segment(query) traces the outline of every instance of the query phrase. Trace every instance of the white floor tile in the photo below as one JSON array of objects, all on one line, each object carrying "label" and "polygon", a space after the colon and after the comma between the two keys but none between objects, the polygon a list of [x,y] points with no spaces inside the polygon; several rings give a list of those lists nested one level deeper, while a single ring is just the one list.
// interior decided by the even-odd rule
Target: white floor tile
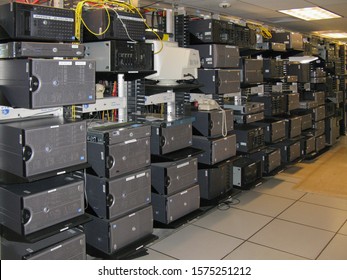
[{"label": "white floor tile", "polygon": [[241,202],[238,204],[232,207],[256,213],[273,217],[275,217],[278,215],[292,204],[294,203],[294,200],[284,198],[276,196],[268,195],[253,191],[249,191],[244,193],[237,197]]},{"label": "white floor tile", "polygon": [[280,179],[273,178],[266,181],[261,185],[258,187],[254,189],[254,191],[263,193],[271,195],[278,196],[291,199],[296,200],[300,199],[305,193],[294,188],[296,184]]},{"label": "white floor tile", "polygon": [[204,260],[215,259],[213,260],[221,259],[243,242],[242,240],[228,236],[192,225],[185,226],[186,227],[152,246],[151,249],[155,250],[178,259],[193,260]]},{"label": "white floor tile", "polygon": [[299,256],[297,256],[271,248],[249,242],[245,242],[245,243],[238,247],[234,251],[224,258],[224,260],[295,260],[306,259]]},{"label": "white floor tile", "polygon": [[329,207],[343,210],[347,210],[347,199],[329,196],[318,194],[314,194],[308,193],[300,199],[301,201]]},{"label": "white floor tile", "polygon": [[324,250],[318,258],[318,259],[323,260],[347,260],[347,236],[345,235],[337,234]]},{"label": "white floor tile", "polygon": [[339,231],[338,233],[340,234],[347,235],[347,220]]},{"label": "white floor tile", "polygon": [[347,219],[347,211],[345,211],[328,207],[302,202],[297,202],[280,215],[278,218],[314,227],[331,231],[337,232]]},{"label": "white floor tile", "polygon": [[284,172],[280,173],[274,176],[273,178],[282,180],[293,183],[297,184],[301,182],[302,180],[302,178],[295,177],[289,174],[283,173]]},{"label": "white floor tile", "polygon": [[266,226],[252,237],[251,237],[249,241],[286,252],[306,258],[315,259],[332,238],[334,233],[294,223],[276,219]]},{"label": "white floor tile", "polygon": [[273,219],[270,217],[261,215],[233,208],[231,208],[223,211],[219,210],[215,211],[209,215],[204,217],[200,219],[193,224],[201,227],[243,239],[247,239]]}]

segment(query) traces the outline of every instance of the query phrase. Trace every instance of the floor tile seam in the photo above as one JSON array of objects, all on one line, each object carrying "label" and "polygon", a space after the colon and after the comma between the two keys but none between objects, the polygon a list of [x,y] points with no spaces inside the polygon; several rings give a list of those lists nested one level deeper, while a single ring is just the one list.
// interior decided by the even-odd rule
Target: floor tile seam
[{"label": "floor tile seam", "polygon": [[241,210],[249,213],[261,215],[266,217],[275,218],[274,216],[267,215],[263,213],[260,213],[253,211],[241,208],[238,208],[234,206],[229,207],[232,209],[234,209]]},{"label": "floor tile seam", "polygon": [[303,195],[298,198],[290,198],[286,196],[283,195],[271,194],[260,191],[258,191],[255,189],[252,191],[263,194],[267,194],[275,197],[283,198],[297,201],[304,197],[307,193],[308,192],[303,193]]},{"label": "floor tile seam", "polygon": [[236,247],[230,252],[220,259],[223,260],[229,255],[240,247],[247,242],[247,240],[243,240],[243,242]]},{"label": "floor tile seam", "polygon": [[329,230],[317,227],[310,225],[308,225],[306,224],[293,221],[282,218],[276,217],[275,219],[282,221],[288,222],[294,224],[304,226],[315,229],[320,230],[327,232],[336,234],[337,232],[334,230]]},{"label": "floor tile seam", "polygon": [[[306,201],[300,199],[299,201],[302,202],[309,204],[318,205],[316,206],[321,206],[329,208],[338,210],[345,211],[347,212],[347,210],[345,209],[343,209],[335,207],[324,205],[312,202]],[[309,194],[308,192],[307,194]]]},{"label": "floor tile seam", "polygon": [[289,198],[280,196],[267,193],[264,193],[258,192],[254,189],[251,189],[253,190],[249,190],[254,193],[254,192],[256,193],[260,193],[264,195],[275,197],[277,197],[290,200],[295,201],[297,201],[297,199]]},{"label": "floor tile seam", "polygon": [[196,225],[191,224],[194,226],[202,229],[203,229],[207,230],[211,232],[217,233],[223,235],[227,237],[231,237],[234,238],[244,241],[247,240],[239,237],[235,237],[237,236],[232,235],[222,232],[208,228],[202,226]]},{"label": "floor tile seam", "polygon": [[271,249],[281,252],[289,254],[295,256],[309,260],[314,260],[301,255],[295,254],[294,253],[283,250],[276,248],[266,245],[252,241],[248,240],[245,241],[256,245],[257,245],[265,247]]},{"label": "floor tile seam", "polygon": [[274,219],[278,217],[280,215],[285,211],[295,204],[298,201],[292,200],[292,203],[278,214],[274,216],[267,215],[263,213],[260,213],[252,211],[245,209],[241,209],[234,206],[235,207],[231,207],[231,208],[235,208],[236,209],[241,210],[252,213],[265,216]]},{"label": "floor tile seam", "polygon": [[[319,253],[315,259],[316,260],[320,257],[323,252],[323,250],[324,252],[326,248],[331,244],[332,240],[336,237],[338,233],[336,232],[333,236],[323,248]],[[341,227],[340,228],[341,230]]]}]

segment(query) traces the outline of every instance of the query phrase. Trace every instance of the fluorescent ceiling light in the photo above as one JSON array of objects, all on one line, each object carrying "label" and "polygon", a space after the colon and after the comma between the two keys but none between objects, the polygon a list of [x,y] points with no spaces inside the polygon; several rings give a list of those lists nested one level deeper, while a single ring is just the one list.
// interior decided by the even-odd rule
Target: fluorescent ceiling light
[{"label": "fluorescent ceiling light", "polygon": [[279,10],[279,12],[287,14],[291,16],[299,18],[308,21],[315,20],[319,20],[336,18],[340,18],[341,16],[319,7],[308,7],[306,8],[293,9],[285,10]]},{"label": "fluorescent ceiling light", "polygon": [[289,61],[298,62],[304,64],[305,64],[309,63],[318,59],[318,57],[312,56],[291,56],[293,57],[289,57]]},{"label": "fluorescent ceiling light", "polygon": [[345,32],[328,32],[326,33],[320,33],[320,35],[325,37],[338,39],[343,38],[347,38],[347,33]]}]

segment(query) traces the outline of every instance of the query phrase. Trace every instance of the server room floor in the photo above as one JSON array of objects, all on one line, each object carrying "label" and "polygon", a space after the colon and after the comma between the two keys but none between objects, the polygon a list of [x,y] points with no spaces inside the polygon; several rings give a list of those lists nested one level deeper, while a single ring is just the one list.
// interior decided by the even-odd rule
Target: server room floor
[{"label": "server room floor", "polygon": [[[291,172],[285,171],[275,176],[266,179],[262,185],[251,190],[243,192],[234,197],[229,206],[216,207],[203,215],[176,229],[155,229],[153,233],[159,237],[156,241],[148,245],[148,255],[137,259],[161,260],[178,259],[192,260],[205,259],[237,259],[241,260],[282,259],[288,260],[301,259],[323,259],[328,260],[347,259],[347,198],[343,198],[300,191],[294,187],[303,179]],[[347,137],[341,137],[338,144],[329,150],[329,152],[340,147],[347,147]],[[340,174],[339,180],[345,181],[347,186],[346,174]],[[318,164],[318,158],[311,164]]]}]

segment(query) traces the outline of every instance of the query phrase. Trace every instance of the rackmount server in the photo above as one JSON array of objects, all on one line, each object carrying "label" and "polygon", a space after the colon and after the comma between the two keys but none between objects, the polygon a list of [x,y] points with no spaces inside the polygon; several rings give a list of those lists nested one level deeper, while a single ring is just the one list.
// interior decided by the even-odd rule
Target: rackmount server
[{"label": "rackmount server", "polygon": [[76,41],[75,34],[75,14],[73,9],[63,9],[47,6],[35,5],[24,3],[12,2],[0,5],[0,41],[25,40],[63,42],[71,42]]},{"label": "rackmount server", "polygon": [[235,30],[234,32],[235,27],[233,23],[226,21],[219,20],[213,19],[206,19],[202,20],[192,20],[188,22],[188,28],[190,40],[190,45],[208,43],[222,44],[235,45]]},{"label": "rackmount server", "polygon": [[301,121],[302,125],[302,131],[306,130],[307,129],[311,129],[313,124],[312,121],[312,114],[308,113],[309,114],[305,114],[301,115],[302,123]]},{"label": "rackmount server", "polygon": [[316,122],[322,120],[326,117],[325,114],[325,106],[320,106],[315,108],[314,108],[310,110],[309,110],[312,114],[313,120]]},{"label": "rackmount server", "polygon": [[244,58],[246,59],[241,59],[242,74],[241,81],[246,84],[261,83],[263,82],[263,60],[261,59],[252,59]]},{"label": "rackmount server", "polygon": [[136,170],[144,168],[149,165],[151,161],[150,153],[151,143],[150,145],[151,129],[150,125],[141,123],[122,123],[118,124],[108,124],[88,129],[88,136],[87,140],[88,144],[88,161],[91,166],[92,171],[101,177],[111,178],[117,176]]},{"label": "rackmount server", "polygon": [[85,234],[78,229],[75,228],[64,231],[52,236],[45,238],[33,243],[29,242],[23,242],[8,240],[2,237],[1,244],[1,258],[5,260],[86,260],[87,257],[86,252],[86,241]]},{"label": "rackmount server", "polygon": [[324,91],[317,91],[313,92],[311,91],[307,91],[302,93],[303,100],[309,100],[317,102],[317,106],[320,106],[325,104],[326,94]]},{"label": "rackmount server", "polygon": [[264,103],[258,102],[224,102],[224,108],[231,109],[237,114],[252,114],[264,111]]},{"label": "rackmount server", "polygon": [[236,114],[234,115],[235,123],[240,124],[248,124],[263,120],[264,118],[264,112],[258,112],[260,113],[246,114]]},{"label": "rackmount server", "polygon": [[298,136],[300,136],[302,129],[301,116],[292,116],[285,119],[286,133],[286,137],[289,139],[294,138]]},{"label": "rackmount server", "polygon": [[286,44],[286,48],[289,49],[299,50],[303,50],[303,39],[302,34],[298,33],[288,32],[277,32],[279,33],[274,32],[273,34],[272,32],[272,37],[270,40],[271,42],[275,42],[282,43]]},{"label": "rackmount server", "polygon": [[284,120],[264,119],[264,120],[254,123],[253,125],[261,127],[264,129],[264,141],[269,144],[282,140],[286,137],[286,128],[285,130],[286,125]]},{"label": "rackmount server", "polygon": [[318,106],[318,103],[316,101],[312,101],[304,100],[306,101],[301,101],[299,102],[300,108],[301,109],[310,109],[314,108]]},{"label": "rackmount server", "polygon": [[255,151],[264,147],[265,145],[264,132],[264,128],[248,124],[244,124],[246,125],[235,125],[234,132],[235,130],[237,144],[236,145],[236,150],[239,152],[249,153],[250,152]]},{"label": "rackmount server", "polygon": [[261,50],[267,50],[277,52],[286,52],[286,45],[284,43],[270,42],[265,42],[261,43],[257,43],[257,48]]},{"label": "rackmount server", "polygon": [[262,172],[265,176],[269,174],[277,168],[281,166],[281,151],[279,148],[275,148],[269,146],[257,152],[249,154],[249,157],[254,160],[260,160],[262,164]]},{"label": "rackmount server", "polygon": [[198,173],[198,180],[200,188],[200,195],[201,199],[211,200],[221,196],[226,193],[232,188],[233,182],[232,165],[232,161],[228,160],[223,162],[216,164],[212,166],[203,165],[199,166]]},{"label": "rackmount server", "polygon": [[190,47],[199,51],[201,62],[201,68],[238,68],[240,60],[240,55],[238,46],[225,45],[219,44],[204,44],[202,45],[190,45]]},{"label": "rackmount server", "polygon": [[193,147],[204,150],[204,152],[198,156],[198,162],[203,164],[212,165],[220,162],[236,155],[236,135],[232,134],[225,137],[210,139],[205,137],[199,136],[193,136]]},{"label": "rackmount server", "polygon": [[101,219],[91,215],[92,220],[84,225],[84,229],[86,236],[86,241],[88,245],[106,254],[112,254],[132,243],[153,233],[153,213],[152,206],[146,206],[146,207],[114,220],[109,220]]},{"label": "rackmount server", "polygon": [[7,171],[21,177],[30,177],[47,173],[53,173],[56,175],[72,166],[83,164],[87,163],[86,130],[86,121],[70,121],[59,118],[43,118],[41,119],[21,120],[0,124],[0,169]]},{"label": "rackmount server", "polygon": [[340,125],[338,119],[335,117],[330,117],[332,118],[327,118],[325,121],[325,127],[326,143],[327,145],[331,145],[331,146],[336,144],[340,136]]},{"label": "rackmount server", "polygon": [[288,76],[297,76],[297,82],[302,83],[310,83],[310,64],[303,64],[296,62],[290,62],[285,66],[287,67],[286,71]]},{"label": "rackmount server", "polygon": [[21,235],[27,235],[79,216],[84,213],[84,181],[67,175],[61,175],[29,183],[5,185],[0,185],[0,220],[2,225]]},{"label": "rackmount server", "polygon": [[198,180],[198,161],[194,156],[193,158],[189,157],[178,161],[153,163],[151,164],[152,178],[152,185],[153,191],[161,195],[171,195],[175,193],[179,192],[195,184],[197,184]]},{"label": "rackmount server", "polygon": [[270,95],[264,95],[260,96],[258,95],[250,96],[251,101],[256,102],[260,102],[264,103],[264,109],[265,107],[264,114],[266,116],[274,116],[286,113],[286,101],[285,94],[279,93],[273,93]]},{"label": "rackmount server", "polygon": [[292,162],[300,158],[301,156],[301,150],[300,141],[296,140],[289,140],[289,139],[272,145],[273,147],[280,148],[281,150],[281,159],[282,163],[287,164]]},{"label": "rackmount server", "polygon": [[313,127],[316,131],[316,134],[314,135],[320,135],[324,134],[326,129],[325,128],[325,120],[319,120],[321,121],[313,122]]},{"label": "rackmount server", "polygon": [[21,41],[19,42],[12,42],[4,43],[0,44],[0,58],[26,58],[30,57],[41,58],[51,58],[55,57],[72,58],[83,58],[85,53],[84,49],[84,45],[80,44],[64,43],[57,43],[29,42]]},{"label": "rackmount server", "polygon": [[142,42],[133,42],[114,40],[108,40],[110,41],[105,41],[85,43],[86,51],[86,58],[96,60],[96,72],[122,71],[141,71],[145,70],[149,71],[154,69],[153,48],[153,44]]},{"label": "rackmount server", "polygon": [[162,155],[178,150],[188,147],[192,145],[192,125],[193,119],[192,117],[178,116],[173,117],[168,115],[165,116],[161,115],[153,115],[149,114],[144,116],[146,120],[150,121],[151,127],[151,154],[156,155]]},{"label": "rackmount server", "polygon": [[330,102],[326,102],[324,106],[325,106],[325,118],[327,118],[332,117],[336,115],[337,104]]},{"label": "rackmount server", "polygon": [[0,60],[0,93],[9,103],[13,107],[19,107],[32,109],[52,107],[79,104],[95,103],[95,61],[89,60],[77,60],[67,59],[63,60],[49,59],[33,59],[20,59]]},{"label": "rackmount server", "polygon": [[316,148],[315,145],[316,141],[314,136],[305,136],[300,139],[301,147],[301,154],[304,155],[308,155],[314,152],[315,152]]},{"label": "rackmount server", "polygon": [[[191,111],[192,115],[195,119],[193,122],[193,130],[194,134],[209,137],[217,137],[222,136],[223,133],[228,133],[233,130],[234,122],[233,110],[223,110],[225,111],[217,110],[212,110],[210,111]],[[228,128],[224,132],[225,127]]]},{"label": "rackmount server", "polygon": [[259,160],[255,160],[245,157],[241,157],[233,161],[233,184],[234,188],[241,189],[249,189],[255,186],[259,181],[262,177],[262,170],[261,161]]},{"label": "rackmount server", "polygon": [[[143,18],[139,14],[135,13],[130,13],[122,11],[116,11],[111,9],[97,8],[99,9],[92,8],[90,9],[85,9],[82,15],[84,23],[82,27],[83,31],[81,33],[83,37],[82,42],[89,42],[101,40],[110,40],[145,41],[145,26]],[[84,24],[91,30],[97,33],[102,33],[98,35],[93,34],[87,30],[84,26]],[[106,32],[100,32],[100,30],[104,31]]]},{"label": "rackmount server", "polygon": [[150,127],[149,123],[135,122],[115,123],[109,122],[111,123],[105,123],[101,125],[97,125],[95,126],[89,125],[87,135],[87,141],[100,144],[110,145],[117,144],[128,141],[133,141],[139,138],[148,137],[151,135]]},{"label": "rackmount server", "polygon": [[213,94],[218,94],[235,93],[240,92],[240,85],[241,79],[240,70],[215,69],[198,69],[198,82],[204,85],[198,89],[204,93]]},{"label": "rackmount server", "polygon": [[165,196],[154,193],[152,193],[153,219],[158,222],[165,224],[168,224],[196,210],[200,207],[200,192],[199,185],[195,185],[190,187],[185,190],[175,194]]},{"label": "rackmount server", "polygon": [[327,99],[334,103],[338,104],[339,103],[343,102],[344,97],[343,93],[344,95],[343,91],[333,91],[335,92],[331,92],[327,93]]},{"label": "rackmount server", "polygon": [[324,133],[323,135],[321,135],[317,137],[316,138],[316,146],[315,144],[316,151],[317,153],[323,150],[326,146],[326,137]]},{"label": "rackmount server", "polygon": [[88,211],[102,219],[115,219],[137,209],[145,206],[151,202],[151,170],[148,168],[125,175],[110,179],[102,178],[88,174],[86,180],[86,196],[88,201],[89,207]]},{"label": "rackmount server", "polygon": [[284,64],[283,60],[274,59],[264,58],[263,61],[263,73],[264,79],[283,79],[284,77]]},{"label": "rackmount server", "polygon": [[285,93],[286,103],[286,112],[289,112],[293,110],[301,108],[300,107],[300,97],[299,93],[287,93],[286,95]]}]

